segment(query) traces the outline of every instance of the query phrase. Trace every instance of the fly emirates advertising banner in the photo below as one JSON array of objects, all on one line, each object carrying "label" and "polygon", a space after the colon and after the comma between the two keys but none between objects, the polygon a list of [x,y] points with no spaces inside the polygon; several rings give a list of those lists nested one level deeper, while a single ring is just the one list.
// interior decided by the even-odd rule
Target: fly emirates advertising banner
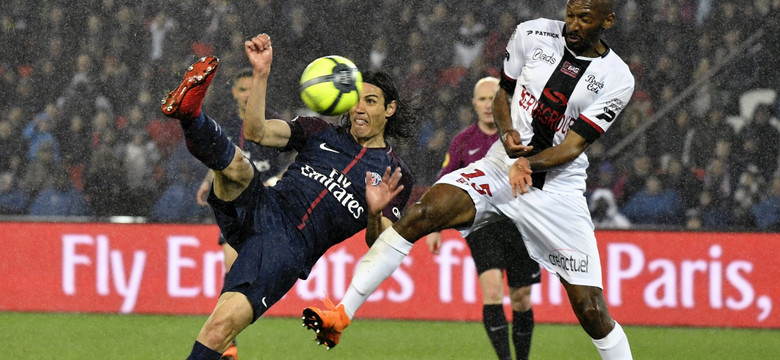
[{"label": "fly emirates advertising banner", "polygon": [[[0,223],[0,246],[4,251],[0,258],[0,311],[127,313],[165,314],[209,314],[219,295],[224,275],[222,254],[217,242],[218,228],[213,225],[18,223]],[[597,235],[601,257],[605,297],[615,318],[623,324],[768,328],[780,328],[780,316],[774,304],[780,302],[780,287],[774,285],[780,276],[776,255],[780,245],[780,234],[599,231]],[[480,321],[482,312],[479,284],[468,247],[457,231],[443,232],[443,245],[438,255],[429,254],[424,241],[418,241],[400,267],[383,283],[357,313],[360,318],[376,318]],[[327,295],[336,303],[345,293],[358,262],[367,249],[361,233],[332,248],[319,260],[306,281],[299,280],[283,299],[269,310],[266,316],[300,316],[302,309],[310,305],[321,306],[320,299]],[[539,322],[576,323],[564,290],[557,277],[543,270],[541,283],[534,286],[532,292],[535,319]]]}]

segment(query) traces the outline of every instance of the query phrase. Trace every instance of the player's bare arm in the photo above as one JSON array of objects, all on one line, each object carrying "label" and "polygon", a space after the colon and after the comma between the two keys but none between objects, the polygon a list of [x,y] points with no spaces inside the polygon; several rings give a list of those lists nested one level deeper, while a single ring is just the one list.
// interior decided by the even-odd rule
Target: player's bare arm
[{"label": "player's bare arm", "polygon": [[400,180],[402,176],[400,167],[390,174],[390,167],[387,167],[380,183],[376,185],[372,185],[372,177],[370,172],[366,172],[366,199],[368,207],[366,235],[366,244],[371,247],[381,232],[392,225],[392,221],[382,215],[382,211],[386,208],[392,199],[396,196],[404,189],[404,185],[400,185]]},{"label": "player's bare arm", "polygon": [[528,191],[527,187],[532,185],[531,175],[533,171],[546,171],[560,165],[570,162],[576,158],[588,147],[589,143],[580,135],[573,131],[569,132],[560,145],[548,148],[537,154],[529,157],[520,157],[511,165],[509,173],[510,182],[515,198],[518,194],[523,194]]},{"label": "player's bare arm", "polygon": [[245,42],[245,52],[253,68],[253,78],[244,121],[244,138],[267,147],[282,148],[286,146],[291,135],[290,127],[284,120],[269,120],[265,119],[267,87],[267,83],[270,72],[273,55],[270,37],[266,34],[260,34]]},{"label": "player's bare arm", "polygon": [[498,129],[500,139],[509,158],[516,158],[528,154],[533,148],[533,146],[526,146],[522,144],[519,132],[513,128],[510,113],[509,100],[509,96],[505,89],[499,87],[493,102],[493,113],[496,125]]}]

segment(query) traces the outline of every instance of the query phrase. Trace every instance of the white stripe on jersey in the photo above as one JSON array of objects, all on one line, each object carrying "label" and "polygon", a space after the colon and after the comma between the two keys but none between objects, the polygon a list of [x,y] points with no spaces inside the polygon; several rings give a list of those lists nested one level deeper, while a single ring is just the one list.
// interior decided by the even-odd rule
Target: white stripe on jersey
[{"label": "white stripe on jersey", "polygon": [[[538,106],[543,96],[560,104],[565,104],[565,113],[557,118],[557,123],[544,125],[555,130],[552,140],[553,147],[562,142],[572,124],[578,119],[584,120],[600,133],[606,131],[631,98],[634,87],[634,79],[624,61],[611,50],[599,58],[577,57],[566,48],[563,34],[564,22],[546,19],[536,19],[518,25],[506,48],[508,54],[504,61],[504,76],[517,82],[511,102],[511,115],[514,128],[520,133],[523,144],[528,145],[534,136],[532,111],[543,111]],[[547,172],[543,190],[558,193],[582,194],[585,190],[586,170],[589,162],[583,152],[575,160]],[[554,88],[545,92],[545,87],[553,76],[556,70],[573,77],[580,76],[571,94],[567,97]],[[515,161],[506,155],[502,146],[494,144],[487,156],[491,156],[509,165]],[[590,62],[583,74],[579,74],[580,68],[563,60],[564,56],[572,57],[579,61]]]}]

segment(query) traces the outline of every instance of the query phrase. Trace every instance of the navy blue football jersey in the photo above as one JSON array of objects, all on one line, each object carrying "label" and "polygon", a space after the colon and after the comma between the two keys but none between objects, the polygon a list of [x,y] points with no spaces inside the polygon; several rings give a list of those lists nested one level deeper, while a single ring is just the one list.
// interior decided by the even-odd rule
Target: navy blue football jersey
[{"label": "navy blue football jersey", "polygon": [[383,215],[393,221],[397,221],[411,193],[414,180],[410,170],[390,147],[380,148],[366,148],[357,143],[346,127],[337,127],[315,117],[299,117],[291,122],[292,135],[288,147],[298,152],[293,163],[289,165],[281,180],[273,188],[288,206],[289,212],[299,231],[303,232],[307,240],[321,253],[331,246],[353,235],[366,227],[367,219],[367,207],[365,195],[366,172],[370,170],[374,184],[379,183],[387,166],[393,171],[400,166],[404,190],[383,210]]}]

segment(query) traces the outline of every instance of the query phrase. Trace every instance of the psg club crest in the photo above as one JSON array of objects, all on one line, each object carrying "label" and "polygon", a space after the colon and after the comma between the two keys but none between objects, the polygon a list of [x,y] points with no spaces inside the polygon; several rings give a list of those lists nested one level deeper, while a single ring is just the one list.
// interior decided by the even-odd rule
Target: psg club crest
[{"label": "psg club crest", "polygon": [[381,175],[377,173],[372,171],[371,174],[371,185],[373,186],[377,186],[380,182],[381,184],[382,177]]}]

